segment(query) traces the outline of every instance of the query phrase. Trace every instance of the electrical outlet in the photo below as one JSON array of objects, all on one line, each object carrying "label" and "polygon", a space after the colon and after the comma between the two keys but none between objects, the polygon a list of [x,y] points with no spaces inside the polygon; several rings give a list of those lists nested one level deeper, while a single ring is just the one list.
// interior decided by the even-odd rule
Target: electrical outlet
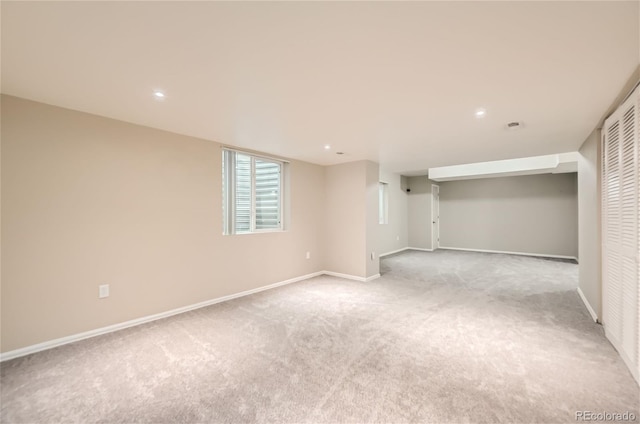
[{"label": "electrical outlet", "polygon": [[375,252],[371,252],[371,253],[370,257],[371,255],[371,260],[374,260],[375,258]]},{"label": "electrical outlet", "polygon": [[99,285],[99,298],[104,298],[109,297],[110,287],[109,289],[109,284],[105,284],[103,285]]},{"label": "electrical outlet", "polygon": [[306,259],[310,259],[311,258],[311,254],[308,250],[306,253]]},{"label": "electrical outlet", "polygon": [[399,241],[400,239],[399,235],[398,237],[397,235],[396,240]]}]

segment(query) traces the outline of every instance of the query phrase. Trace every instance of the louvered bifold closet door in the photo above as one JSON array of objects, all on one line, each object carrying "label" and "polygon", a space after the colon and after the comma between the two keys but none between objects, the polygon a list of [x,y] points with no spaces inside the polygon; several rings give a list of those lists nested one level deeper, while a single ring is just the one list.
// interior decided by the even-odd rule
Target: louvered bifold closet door
[{"label": "louvered bifold closet door", "polygon": [[603,140],[602,195],[603,217],[603,322],[606,334],[629,367],[637,380],[640,374],[639,368],[640,338],[640,288],[638,282],[640,277],[639,252],[640,223],[638,216],[640,208],[639,194],[640,178],[638,167],[640,163],[639,150],[640,127],[639,106],[640,100],[637,89],[610,118],[605,121]]},{"label": "louvered bifold closet door", "polygon": [[621,307],[622,291],[620,239],[621,239],[620,214],[620,163],[619,158],[620,128],[619,121],[615,121],[605,127],[603,154],[604,152],[602,183],[603,181],[603,239],[604,243],[603,250],[603,278],[606,282],[606,289],[603,293],[603,323],[606,322],[607,336],[614,340],[614,344],[621,339]]}]

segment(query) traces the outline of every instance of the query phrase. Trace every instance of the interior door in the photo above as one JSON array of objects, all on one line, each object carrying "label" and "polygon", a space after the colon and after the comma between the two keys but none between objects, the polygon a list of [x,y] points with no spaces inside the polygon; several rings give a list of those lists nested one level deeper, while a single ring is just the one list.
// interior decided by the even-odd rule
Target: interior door
[{"label": "interior door", "polygon": [[440,244],[440,227],[439,204],[439,185],[432,185],[432,249],[434,250],[439,248]]},{"label": "interior door", "polygon": [[628,98],[617,111],[606,120],[603,130],[602,207],[603,216],[602,221],[603,246],[602,257],[603,324],[606,335],[630,369],[636,380],[640,382],[640,286],[639,281],[640,267],[638,262],[640,258],[638,238],[640,234],[638,217],[640,206],[640,171],[640,89],[636,89],[635,93]]}]

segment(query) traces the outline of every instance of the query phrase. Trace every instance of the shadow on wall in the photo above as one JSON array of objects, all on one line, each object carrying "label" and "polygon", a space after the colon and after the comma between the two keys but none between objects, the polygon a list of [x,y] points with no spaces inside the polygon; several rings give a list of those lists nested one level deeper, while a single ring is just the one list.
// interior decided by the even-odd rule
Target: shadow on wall
[{"label": "shadow on wall", "polygon": [[409,247],[421,249],[432,249],[431,224],[431,186],[433,182],[429,180],[427,176],[406,177],[407,188],[411,190],[408,193],[408,202],[409,206],[408,215],[408,226],[409,230],[408,243]]},{"label": "shadow on wall", "polygon": [[421,176],[419,177],[403,177],[402,184],[403,182],[402,189],[410,195],[421,194],[431,194],[431,185],[433,182],[429,180],[427,176]]},{"label": "shadow on wall", "polygon": [[577,173],[569,173],[565,174],[547,174],[516,176],[441,182],[443,192],[448,200],[493,199],[491,200],[537,198],[565,198],[569,196],[575,196],[577,192]]}]

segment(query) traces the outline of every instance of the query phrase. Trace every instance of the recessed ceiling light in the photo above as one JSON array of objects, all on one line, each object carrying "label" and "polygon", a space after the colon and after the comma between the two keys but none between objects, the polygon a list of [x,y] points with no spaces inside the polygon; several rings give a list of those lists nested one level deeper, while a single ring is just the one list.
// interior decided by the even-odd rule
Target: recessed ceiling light
[{"label": "recessed ceiling light", "polygon": [[330,150],[331,148],[332,147],[328,144],[326,144],[325,146],[324,144],[324,149],[326,150]]},{"label": "recessed ceiling light", "polygon": [[486,109],[480,108],[476,110],[475,115],[477,118],[481,118],[485,116],[487,112]]},{"label": "recessed ceiling light", "polygon": [[161,91],[156,90],[155,92],[154,90],[154,97],[157,99],[163,99],[165,98],[165,94]]}]

